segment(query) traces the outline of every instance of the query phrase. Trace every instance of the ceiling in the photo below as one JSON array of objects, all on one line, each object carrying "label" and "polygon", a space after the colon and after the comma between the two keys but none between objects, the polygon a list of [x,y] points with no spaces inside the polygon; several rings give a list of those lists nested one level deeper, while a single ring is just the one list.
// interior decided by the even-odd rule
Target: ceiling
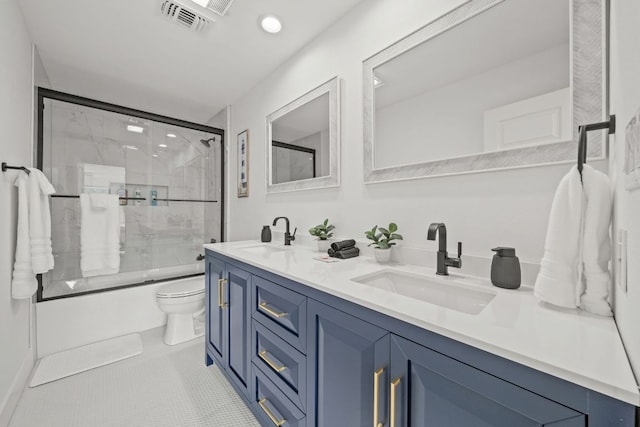
[{"label": "ceiling", "polygon": [[[224,17],[219,17],[202,33],[196,33],[167,20],[160,13],[161,0],[18,0],[33,40],[37,47],[52,88],[108,102],[201,123],[206,122],[227,105],[235,102],[306,44],[362,0],[235,0]],[[267,13],[279,16],[283,24],[283,31],[275,36],[266,33],[258,27],[258,18]],[[193,5],[189,0],[184,0],[185,4]]]}]

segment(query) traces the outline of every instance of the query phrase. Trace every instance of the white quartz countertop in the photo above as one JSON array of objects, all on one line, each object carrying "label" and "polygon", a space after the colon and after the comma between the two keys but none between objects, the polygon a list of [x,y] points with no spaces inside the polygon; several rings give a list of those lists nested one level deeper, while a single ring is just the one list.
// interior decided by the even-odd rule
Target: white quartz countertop
[{"label": "white quartz countertop", "polygon": [[404,272],[434,277],[436,271],[432,268],[403,264],[379,264],[370,257],[362,256],[333,263],[325,263],[312,258],[321,255],[313,248],[302,246],[284,247],[281,242],[266,244],[286,250],[268,251],[261,254],[246,250],[250,246],[262,245],[258,240],[209,244],[205,248],[290,279],[316,289],[486,351],[634,405],[640,407],[640,394],[618,331],[613,319],[600,317],[578,310],[559,309],[538,301],[533,294],[532,288],[523,286],[516,290],[508,290],[495,287],[486,279],[457,275],[454,268],[449,273],[464,282],[496,294],[495,298],[478,314],[472,315],[439,306],[356,282],[350,279],[383,270]]}]

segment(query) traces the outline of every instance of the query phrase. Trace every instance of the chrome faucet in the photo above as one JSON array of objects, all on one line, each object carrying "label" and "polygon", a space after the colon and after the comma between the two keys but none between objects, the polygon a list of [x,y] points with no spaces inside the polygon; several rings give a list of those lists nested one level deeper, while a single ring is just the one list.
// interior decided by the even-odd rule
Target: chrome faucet
[{"label": "chrome faucet", "polygon": [[428,240],[436,240],[436,233],[438,233],[439,245],[439,249],[437,253],[437,270],[436,274],[441,275],[448,275],[448,267],[461,268],[462,264],[461,256],[462,252],[462,243],[458,241],[458,253],[457,258],[449,258],[447,251],[446,228],[444,223],[432,223],[429,227],[427,237]]},{"label": "chrome faucet", "polygon": [[284,219],[286,223],[286,227],[284,237],[284,245],[290,245],[292,240],[293,242],[295,239],[295,235],[297,230],[297,226],[294,230],[293,234],[290,233],[290,223],[288,218],[283,216],[281,217],[276,217],[273,222],[272,226],[276,226],[277,221],[280,219]]}]

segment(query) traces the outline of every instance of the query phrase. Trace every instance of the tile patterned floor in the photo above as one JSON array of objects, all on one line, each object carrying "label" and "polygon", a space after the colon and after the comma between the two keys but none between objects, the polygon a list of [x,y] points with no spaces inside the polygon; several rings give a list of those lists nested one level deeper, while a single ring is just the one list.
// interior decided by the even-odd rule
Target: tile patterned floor
[{"label": "tile patterned floor", "polygon": [[155,329],[142,334],[144,351],[141,355],[33,388],[25,389],[10,423],[9,427],[118,427],[122,426],[151,427],[192,427],[207,426],[230,427],[259,427],[260,425],[216,366],[204,367],[204,340],[199,339],[173,347],[166,346],[161,341],[162,329]]}]

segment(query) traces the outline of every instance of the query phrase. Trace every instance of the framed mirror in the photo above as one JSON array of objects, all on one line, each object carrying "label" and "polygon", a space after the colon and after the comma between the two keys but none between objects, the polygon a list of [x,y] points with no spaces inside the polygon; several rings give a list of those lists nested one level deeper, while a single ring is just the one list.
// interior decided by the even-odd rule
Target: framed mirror
[{"label": "framed mirror", "polygon": [[267,192],[271,193],[340,186],[339,160],[340,146],[339,113],[339,79],[335,77],[329,81],[321,85],[267,116],[266,135],[268,156],[267,161]]},{"label": "framed mirror", "polygon": [[[364,61],[364,180],[370,183],[569,162],[577,160],[577,125],[601,121],[604,116],[604,0],[470,0]],[[606,156],[602,134],[589,139],[589,156],[592,160]]]}]

